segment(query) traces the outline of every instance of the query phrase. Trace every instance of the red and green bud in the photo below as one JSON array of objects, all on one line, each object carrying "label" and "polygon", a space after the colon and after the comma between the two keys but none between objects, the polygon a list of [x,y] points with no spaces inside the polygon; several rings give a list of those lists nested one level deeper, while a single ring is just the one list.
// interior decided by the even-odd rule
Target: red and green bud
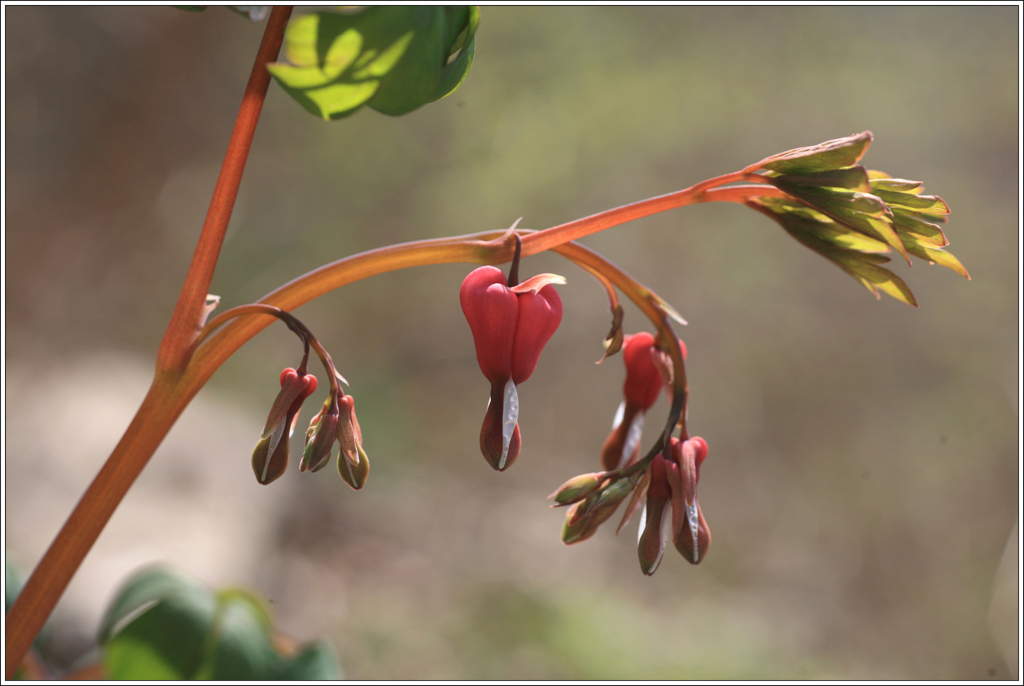
[{"label": "red and green bud", "polygon": [[711,541],[711,535],[698,501],[696,491],[701,465],[706,457],[708,450],[706,441],[698,436],[682,441],[673,438],[670,447],[674,470],[669,480],[673,501],[673,540],[678,551],[692,564],[697,564],[705,557]]},{"label": "red and green bud", "polygon": [[362,436],[360,427],[354,411],[354,400],[350,394],[338,399],[339,411],[339,418],[336,429],[335,435],[341,447],[337,462],[337,466],[340,476],[352,489],[359,490],[364,486],[368,476],[370,465],[366,454],[362,446]]},{"label": "red and green bud", "polygon": [[562,539],[565,544],[569,545],[586,540],[596,532],[600,525],[612,516],[621,502],[637,485],[640,475],[620,479],[599,490],[592,491],[583,499],[578,501],[570,507],[563,525]]},{"label": "red and green bud", "polygon": [[502,471],[512,465],[518,456],[521,442],[518,425],[519,401],[516,387],[532,375],[544,346],[558,327],[563,312],[560,298],[551,283],[565,283],[562,277],[548,274],[536,276],[516,286],[510,287],[503,272],[492,265],[475,269],[465,278],[460,290],[460,302],[472,332],[479,366],[484,375],[491,383],[490,401],[481,432],[480,441],[481,451],[493,468]]},{"label": "red and green bud", "polygon": [[271,409],[260,439],[252,454],[252,466],[257,479],[262,484],[268,484],[281,476],[287,467],[289,459],[289,439],[293,432],[299,411],[304,400],[316,390],[317,384],[316,378],[311,374],[300,374],[293,369],[287,367],[282,373],[280,379],[281,389]]},{"label": "red and green bud", "polygon": [[568,480],[553,493],[548,496],[549,499],[554,499],[556,503],[553,507],[572,504],[584,498],[599,488],[605,479],[605,473],[599,472],[580,475]]},{"label": "red and green bud", "polygon": [[320,411],[311,421],[306,433],[306,441],[304,454],[300,462],[300,471],[316,472],[323,468],[329,460],[336,437],[336,431],[339,419],[338,407],[333,398],[329,397]]},{"label": "red and green bud", "polygon": [[638,554],[641,568],[644,574],[651,575],[655,572],[661,561],[667,544],[672,535],[672,510],[671,493],[666,472],[670,468],[662,455],[658,454],[653,459],[649,468],[651,474],[645,507],[641,515],[638,542]]}]

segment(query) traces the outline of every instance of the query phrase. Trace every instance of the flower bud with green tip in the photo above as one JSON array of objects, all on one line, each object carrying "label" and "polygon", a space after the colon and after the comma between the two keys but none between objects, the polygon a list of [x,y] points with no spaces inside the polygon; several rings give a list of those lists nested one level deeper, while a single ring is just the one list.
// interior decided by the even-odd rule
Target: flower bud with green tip
[{"label": "flower bud with green tip", "polygon": [[549,499],[554,499],[555,503],[554,507],[569,505],[582,500],[600,487],[606,476],[605,472],[597,472],[576,476],[566,482],[553,493],[548,496]]},{"label": "flower bud with green tip", "polygon": [[252,466],[258,482],[265,485],[277,479],[285,472],[289,459],[288,438],[292,435],[299,411],[304,400],[316,390],[317,384],[316,378],[311,374],[305,374],[303,364],[301,373],[291,368],[285,369],[280,376],[281,390],[273,404],[260,439],[252,455]]},{"label": "flower bud with green tip", "polygon": [[633,491],[641,475],[636,475],[616,480],[603,487],[588,494],[584,499],[577,502],[570,507],[563,525],[562,538],[564,544],[569,545],[586,540],[596,532],[600,525],[612,516],[623,499]]},{"label": "flower bud with green tip", "polygon": [[359,490],[364,486],[368,476],[370,465],[366,454],[362,446],[362,435],[354,409],[354,400],[350,394],[337,399],[340,411],[336,431],[336,435],[341,447],[337,462],[338,471],[343,480],[354,490]]},{"label": "flower bud with green tip", "polygon": [[334,443],[337,439],[336,432],[339,419],[339,407],[334,397],[330,396],[320,411],[312,420],[306,434],[306,441],[304,454],[300,462],[300,471],[316,472],[323,468],[329,460]]}]

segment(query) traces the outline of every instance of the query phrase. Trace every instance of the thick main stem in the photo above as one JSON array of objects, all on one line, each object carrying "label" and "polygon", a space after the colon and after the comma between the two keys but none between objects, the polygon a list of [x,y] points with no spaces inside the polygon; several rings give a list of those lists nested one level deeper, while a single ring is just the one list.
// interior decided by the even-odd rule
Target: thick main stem
[{"label": "thick main stem", "polygon": [[251,145],[270,81],[270,75],[265,66],[277,59],[292,7],[278,6],[272,10],[239,110],[196,249],[175,308],[157,354],[157,373],[182,373],[187,365],[192,343],[198,336],[202,327],[201,315],[232,212]]},{"label": "thick main stem", "polygon": [[270,79],[266,65],[276,60],[292,7],[275,7],[268,21],[243,98],[198,244],[182,290],[157,354],[156,377],[130,426],[27,581],[6,619],[5,676],[11,678],[78,568],[116,508],[190,399],[180,397],[178,380],[187,367],[193,343],[201,331],[203,308],[229,221]]}]

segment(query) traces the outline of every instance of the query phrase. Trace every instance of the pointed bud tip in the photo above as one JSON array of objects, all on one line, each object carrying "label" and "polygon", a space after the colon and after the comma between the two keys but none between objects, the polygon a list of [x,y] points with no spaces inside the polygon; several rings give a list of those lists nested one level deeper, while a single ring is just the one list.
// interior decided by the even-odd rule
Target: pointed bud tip
[{"label": "pointed bud tip", "polygon": [[604,476],[603,472],[584,474],[571,478],[547,497],[547,499],[555,499],[556,503],[553,507],[569,505],[581,500],[600,487]]}]

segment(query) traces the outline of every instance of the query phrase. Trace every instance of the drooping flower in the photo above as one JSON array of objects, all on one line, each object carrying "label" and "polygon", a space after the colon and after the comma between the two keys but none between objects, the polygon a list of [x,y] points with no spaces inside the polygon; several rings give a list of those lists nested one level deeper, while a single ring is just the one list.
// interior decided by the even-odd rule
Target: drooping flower
[{"label": "drooping flower", "polygon": [[304,400],[316,391],[317,379],[311,374],[301,374],[291,368],[285,368],[280,377],[281,389],[272,406],[260,439],[252,454],[252,465],[257,480],[262,484],[268,484],[281,476],[287,467],[289,456],[288,438],[292,435],[300,408]]},{"label": "drooping flower", "polygon": [[[625,337],[622,354],[627,373],[623,388],[624,399],[620,405],[613,422],[613,429],[603,445],[601,453],[602,466],[607,471],[627,466],[638,458],[643,425],[646,411],[655,403],[662,388],[671,383],[671,362],[664,360],[667,356],[655,346],[655,337],[646,331]],[[680,341],[683,358],[686,358],[686,345]]]},{"label": "drooping flower", "polygon": [[479,367],[491,384],[490,400],[480,435],[481,452],[494,469],[503,471],[513,464],[520,451],[521,440],[518,424],[519,405],[517,387],[532,375],[544,346],[558,327],[563,312],[560,298],[551,283],[564,283],[564,278],[550,274],[536,276],[510,288],[503,272],[492,265],[476,269],[467,276],[460,289],[461,306],[472,331]]},{"label": "drooping flower", "polygon": [[704,559],[710,544],[711,536],[696,495],[700,466],[707,454],[707,443],[697,436],[683,441],[671,437],[667,458],[661,453],[654,457],[648,470],[650,474],[645,503],[640,522],[638,541],[638,554],[642,571],[649,576],[655,572],[671,539],[678,551],[692,564],[697,564]]}]

